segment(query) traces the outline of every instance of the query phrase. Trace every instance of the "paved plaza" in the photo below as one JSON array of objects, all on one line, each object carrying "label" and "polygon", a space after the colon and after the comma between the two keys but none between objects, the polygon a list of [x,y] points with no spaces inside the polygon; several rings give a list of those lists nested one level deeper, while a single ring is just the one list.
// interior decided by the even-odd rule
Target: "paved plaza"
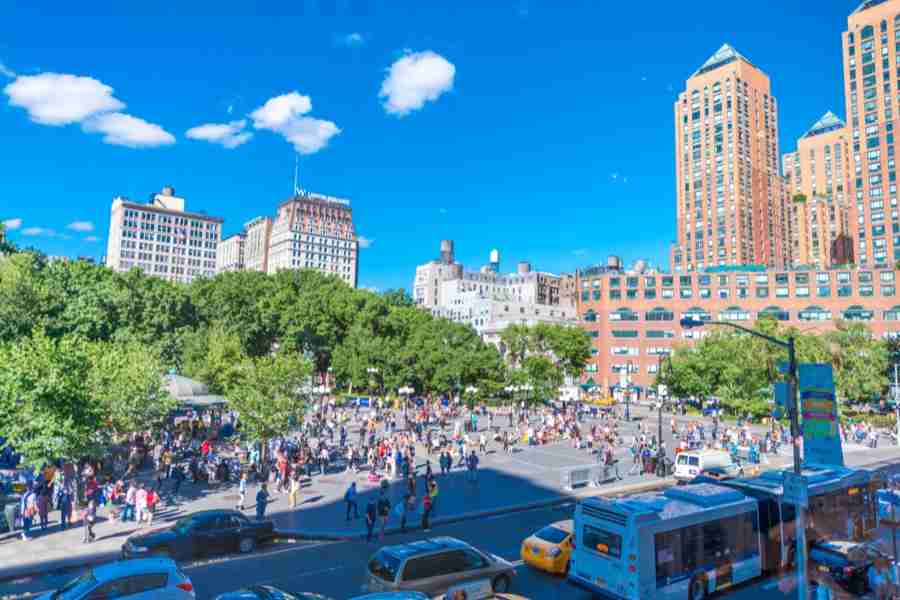
[{"label": "paved plaza", "polygon": [[[572,468],[597,464],[596,455],[584,449],[574,449],[569,441],[537,446],[517,446],[512,454],[504,453],[499,444],[492,442],[480,462],[477,484],[467,480],[465,469],[457,467],[448,475],[440,476],[436,455],[430,458],[439,486],[439,495],[432,518],[432,526],[560,502],[574,495],[562,488],[563,475]],[[359,493],[358,503],[361,517],[367,501],[377,496],[379,484],[369,482],[367,471],[357,472],[334,472],[305,481],[300,496],[298,509],[288,509],[287,494],[273,493],[268,512],[278,530],[303,539],[359,539],[365,532],[362,518],[347,521],[343,496],[351,481],[356,481]],[[51,527],[45,532],[36,532],[35,539],[25,542],[10,534],[0,534],[0,579],[7,580],[39,571],[52,571],[114,558],[126,537],[137,529],[133,523],[109,522],[104,509],[95,528],[97,539],[93,544],[81,544],[81,528],[59,531],[57,513],[51,513]],[[180,503],[164,506],[153,525],[163,525],[181,516],[199,510],[234,507],[238,498],[236,484],[196,485],[185,482]],[[627,473],[632,462],[626,447],[617,450],[622,479],[591,488],[576,490],[574,496],[595,493],[627,493],[659,484],[660,478]],[[648,423],[656,431],[656,415],[645,408],[634,408],[634,420],[619,427],[623,438],[629,440],[638,422]],[[401,498],[406,489],[405,481],[391,483],[390,495],[393,503]],[[772,459],[772,466],[789,464],[788,448],[783,448],[783,456]],[[900,451],[883,447],[872,456],[899,456]],[[663,430],[664,436],[671,449],[669,415],[665,415]],[[862,455],[864,449],[852,445],[844,447],[848,455]],[[417,464],[421,466],[429,458],[420,446],[417,450]],[[387,531],[394,532],[399,528],[399,517],[392,515]],[[409,518],[409,525],[417,528],[421,516],[417,512]],[[248,500],[255,496],[256,486],[248,488]],[[247,507],[247,515],[253,515],[254,506]],[[497,424],[506,423],[506,419],[497,419]]]}]

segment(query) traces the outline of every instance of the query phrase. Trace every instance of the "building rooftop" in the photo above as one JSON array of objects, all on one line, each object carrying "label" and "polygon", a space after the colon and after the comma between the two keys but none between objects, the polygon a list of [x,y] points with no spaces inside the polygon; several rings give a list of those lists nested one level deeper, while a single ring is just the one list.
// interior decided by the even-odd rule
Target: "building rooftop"
[{"label": "building rooftop", "polygon": [[740,60],[744,61],[751,65],[754,64],[738,52],[729,44],[725,43],[691,76],[697,76],[706,73],[724,65]]},{"label": "building rooftop", "polygon": [[888,0],[865,0],[850,14],[856,14],[882,4]]},{"label": "building rooftop", "polygon": [[830,111],[828,111],[806,132],[802,136],[802,138],[808,138],[844,128],[845,126],[845,122]]}]

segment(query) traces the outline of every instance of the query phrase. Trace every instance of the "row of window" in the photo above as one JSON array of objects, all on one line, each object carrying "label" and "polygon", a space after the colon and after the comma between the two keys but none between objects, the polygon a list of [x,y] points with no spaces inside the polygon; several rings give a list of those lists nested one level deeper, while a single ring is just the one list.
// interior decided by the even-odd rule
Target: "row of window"
[{"label": "row of window", "polygon": [[[839,318],[847,320],[874,320],[876,314],[875,310],[868,309],[860,305],[853,305],[839,312]],[[800,320],[831,320],[832,311],[817,306],[811,306],[798,312],[796,317]],[[718,320],[751,320],[752,311],[736,306],[731,306],[718,313]],[[644,313],[644,320],[652,322],[675,321],[675,313],[662,307],[657,307]],[[609,313],[608,317],[611,322],[633,322],[642,320],[640,314],[627,308],[622,308]],[[756,313],[756,318],[773,318],[780,321],[787,321],[791,319],[789,311],[777,306],[770,306]],[[698,307],[693,307],[682,313],[680,318],[687,318],[706,321],[713,319],[711,313],[705,309]],[[900,306],[895,306],[890,309],[882,311],[882,320],[891,321],[900,320]],[[590,308],[584,315],[584,320],[588,322],[597,322],[597,314]],[[827,316],[814,316],[810,315],[829,315]]]},{"label": "row of window", "polygon": [[[875,297],[875,285],[861,285],[854,291],[853,285],[840,285],[833,289],[830,285],[820,285],[818,286],[798,286],[793,289],[793,295],[789,287],[776,287],[772,290],[767,286],[759,286],[752,288],[740,287],[733,290],[726,288],[719,288],[714,291],[709,288],[701,288],[695,294],[692,288],[681,288],[676,296],[674,289],[663,289],[659,292],[655,289],[644,289],[640,297],[637,289],[626,290],[624,296],[620,290],[610,290],[607,297],[613,301],[645,299],[651,300],[660,299],[709,299],[713,298],[726,299],[733,297],[738,299],[755,298],[763,299],[771,297],[780,298],[807,298],[813,295],[820,298],[839,297],[851,297],[855,294],[864,297]],[[603,299],[602,290],[596,289],[591,291],[582,291],[581,302],[594,302]],[[880,296],[885,297],[892,297],[896,295],[896,284],[882,284],[880,288]]]},{"label": "row of window", "polygon": [[[739,286],[747,286],[752,282],[757,285],[767,285],[774,281],[775,285],[788,285],[792,273],[795,284],[806,285],[814,280],[816,284],[828,284],[833,280],[839,283],[852,283],[854,273],[849,271],[829,272],[814,272],[777,273],[771,276],[767,273],[734,275],[734,283]],[[676,279],[679,287],[693,287],[695,275],[664,276],[643,276],[643,288],[656,288],[658,279],[663,288],[675,287]],[[720,274],[716,275],[702,274],[696,276],[696,282],[701,287],[712,286],[715,279],[719,287],[730,286],[733,274]],[[636,276],[608,278],[608,288],[621,288],[624,280],[625,288],[634,289],[639,288],[641,277]],[[856,280],[860,283],[873,283],[874,275],[872,271],[857,271]],[[879,280],[883,283],[891,283],[895,281],[896,275],[895,271],[880,271]],[[599,278],[582,282],[582,288],[601,288],[603,279]]]}]

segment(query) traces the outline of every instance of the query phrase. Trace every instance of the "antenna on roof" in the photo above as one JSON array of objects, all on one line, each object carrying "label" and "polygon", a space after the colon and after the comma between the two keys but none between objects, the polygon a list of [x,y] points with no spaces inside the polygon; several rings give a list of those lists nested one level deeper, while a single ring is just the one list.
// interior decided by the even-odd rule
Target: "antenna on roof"
[{"label": "antenna on roof", "polygon": [[299,153],[295,153],[295,168],[294,173],[293,192],[294,196],[305,196],[306,192],[299,186]]}]

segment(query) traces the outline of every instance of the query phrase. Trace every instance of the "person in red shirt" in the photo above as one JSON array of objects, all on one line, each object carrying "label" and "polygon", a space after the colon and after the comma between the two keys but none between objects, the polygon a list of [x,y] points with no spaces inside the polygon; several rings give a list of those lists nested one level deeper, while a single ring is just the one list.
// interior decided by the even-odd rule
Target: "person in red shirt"
[{"label": "person in red shirt", "polygon": [[208,453],[209,453],[211,444],[209,439],[207,439],[202,442],[200,450],[203,457],[207,457]]}]

